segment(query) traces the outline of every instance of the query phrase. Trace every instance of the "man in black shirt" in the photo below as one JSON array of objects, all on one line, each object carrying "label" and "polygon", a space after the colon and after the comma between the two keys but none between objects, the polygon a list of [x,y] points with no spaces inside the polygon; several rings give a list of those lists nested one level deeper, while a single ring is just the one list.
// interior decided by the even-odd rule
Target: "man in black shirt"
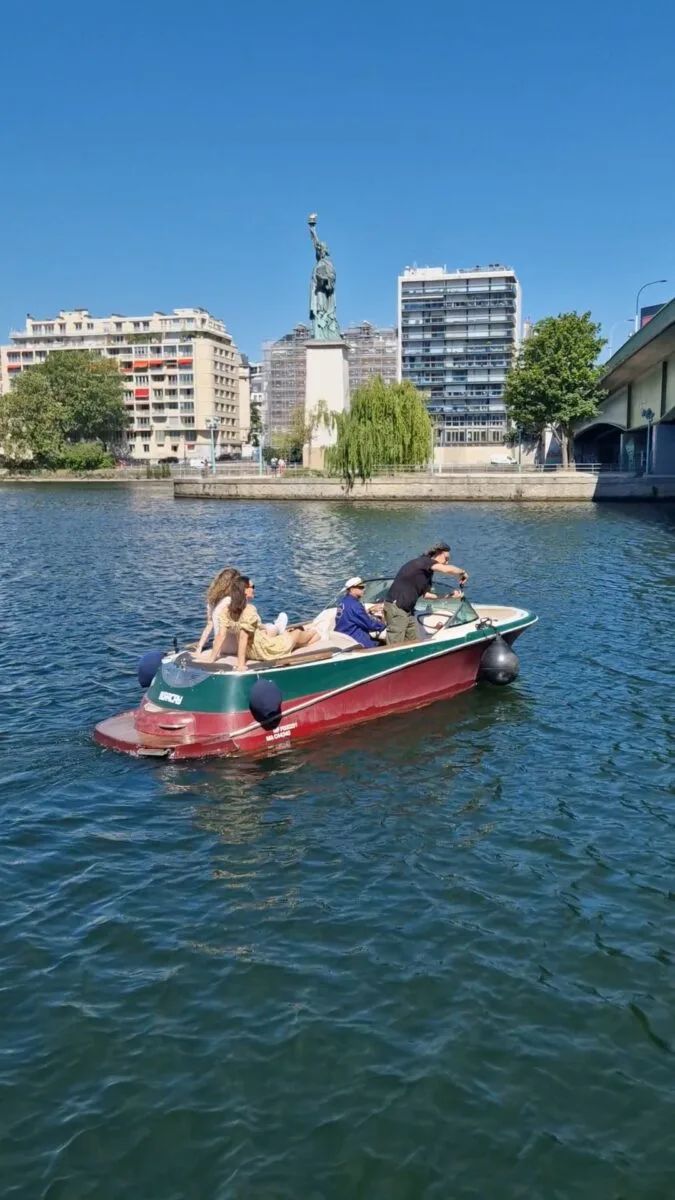
[{"label": "man in black shirt", "polygon": [[[447,543],[439,542],[428,550],[425,554],[404,564],[400,569],[388,591],[384,604],[384,614],[387,627],[387,645],[419,641],[419,627],[413,612],[419,597],[433,596],[433,572],[458,576],[462,585],[468,580],[468,574],[462,569],[449,563],[450,549]],[[454,592],[456,598],[461,592]]]}]

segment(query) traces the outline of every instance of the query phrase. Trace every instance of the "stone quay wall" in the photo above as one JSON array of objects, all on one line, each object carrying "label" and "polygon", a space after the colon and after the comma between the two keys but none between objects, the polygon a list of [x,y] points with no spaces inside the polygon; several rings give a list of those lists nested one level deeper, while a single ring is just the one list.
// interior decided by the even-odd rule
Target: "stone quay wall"
[{"label": "stone quay wall", "polygon": [[398,502],[472,501],[479,502],[567,502],[671,500],[675,499],[675,476],[639,477],[623,474],[594,474],[560,470],[553,472],[504,472],[376,477],[366,483],[357,482],[349,492],[339,479],[302,477],[294,479],[290,472],[282,477],[259,476],[221,477],[174,481],[174,496],[178,499],[249,500],[287,501]]}]

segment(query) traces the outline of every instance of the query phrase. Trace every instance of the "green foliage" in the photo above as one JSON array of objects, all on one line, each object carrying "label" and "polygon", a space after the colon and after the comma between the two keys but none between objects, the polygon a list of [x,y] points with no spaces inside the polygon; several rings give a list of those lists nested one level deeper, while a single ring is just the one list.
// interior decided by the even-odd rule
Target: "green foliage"
[{"label": "green foliage", "polygon": [[311,426],[306,422],[304,406],[299,404],[292,412],[289,431],[285,433],[277,433],[271,436],[269,443],[265,445],[263,452],[264,460],[269,463],[272,458],[282,458],[288,463],[301,463],[303,458],[303,448],[310,435]]},{"label": "green foliage", "polygon": [[14,462],[32,462],[37,466],[55,467],[69,443],[102,441],[109,442],[120,436],[126,427],[123,386],[116,363],[91,352],[55,351],[43,362],[22,373],[7,394],[0,397],[0,443],[8,460]]},{"label": "green foliage", "polygon": [[602,369],[596,362],[605,341],[600,335],[600,326],[592,321],[589,311],[581,315],[573,312],[541,320],[534,327],[530,336],[523,342],[516,360],[508,374],[505,389],[505,404],[511,421],[524,437],[539,438],[547,426],[552,427],[561,444],[563,465],[567,465],[570,457],[573,427],[576,422],[594,416],[604,393],[598,382]]},{"label": "green foliage", "polygon": [[378,376],[369,380],[353,394],[349,413],[333,415],[333,419],[337,433],[337,443],[326,450],[325,465],[329,473],[341,475],[350,488],[357,477],[366,482],[379,467],[411,467],[424,466],[429,462],[432,452],[432,427],[423,396],[410,381],[387,384]]},{"label": "green foliage", "polygon": [[[30,464],[51,467],[56,466],[65,443],[67,422],[67,416],[62,404],[52,391],[48,381],[44,376],[30,371],[20,378],[9,393],[0,396],[0,443],[6,463],[13,465]],[[30,386],[23,384],[32,375]]]},{"label": "green foliage", "polygon": [[100,443],[94,442],[80,442],[68,446],[60,454],[58,464],[60,468],[75,471],[86,471],[107,468],[114,468],[115,462],[112,456],[106,452]]},{"label": "green foliage", "polygon": [[146,465],[146,479],[162,479],[170,477],[171,473],[169,464],[165,463],[162,463],[154,466],[150,464]]},{"label": "green foliage", "polygon": [[262,433],[262,421],[259,400],[251,400],[250,409],[250,422],[249,441],[254,447],[259,447]]}]

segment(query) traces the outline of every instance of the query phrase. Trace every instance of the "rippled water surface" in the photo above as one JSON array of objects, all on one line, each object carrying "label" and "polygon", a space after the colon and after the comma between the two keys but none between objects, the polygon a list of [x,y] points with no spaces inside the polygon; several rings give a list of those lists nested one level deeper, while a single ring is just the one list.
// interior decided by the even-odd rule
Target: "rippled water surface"
[{"label": "rippled water surface", "polygon": [[[675,1191],[675,809],[672,727],[675,557],[673,512],[658,506],[362,506],[177,503],[162,488],[24,487],[0,490],[0,604],[3,656],[0,678],[0,1195],[55,1200],[268,1198],[410,1200],[421,1198],[663,1200]],[[134,760],[102,751],[89,740],[94,720],[136,703],[135,658],[199,630],[205,584],[215,569],[232,561],[255,576],[262,615],[319,608],[348,574],[388,572],[440,535],[452,542],[455,560],[470,570],[472,598],[531,606],[542,620],[518,642],[522,679],[509,691],[479,690],[428,710],[388,719],[267,758],[179,765]]]}]

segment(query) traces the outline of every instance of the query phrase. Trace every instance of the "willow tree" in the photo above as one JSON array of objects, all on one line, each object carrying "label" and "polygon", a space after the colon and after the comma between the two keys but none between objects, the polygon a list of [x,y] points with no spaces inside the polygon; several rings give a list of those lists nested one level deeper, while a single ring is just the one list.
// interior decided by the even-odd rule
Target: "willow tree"
[{"label": "willow tree", "polygon": [[427,465],[432,455],[432,427],[423,396],[410,381],[388,384],[377,375],[359,387],[352,396],[350,412],[333,416],[338,441],[326,450],[325,465],[329,473],[341,475],[350,488],[358,477],[365,483],[378,468],[420,467]]}]

